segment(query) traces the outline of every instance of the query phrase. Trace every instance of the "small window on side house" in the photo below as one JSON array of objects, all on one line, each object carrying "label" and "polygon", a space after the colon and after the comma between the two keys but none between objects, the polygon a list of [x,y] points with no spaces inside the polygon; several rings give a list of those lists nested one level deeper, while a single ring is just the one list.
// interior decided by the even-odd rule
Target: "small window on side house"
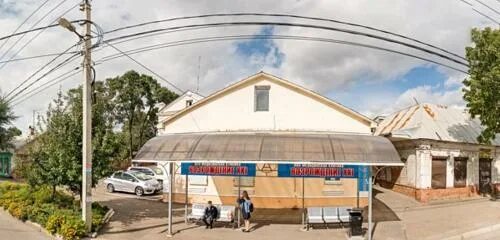
[{"label": "small window on side house", "polygon": [[255,111],[269,111],[269,94],[270,86],[255,86]]},{"label": "small window on side house", "polygon": [[193,104],[193,100],[186,100],[186,107],[189,107]]}]

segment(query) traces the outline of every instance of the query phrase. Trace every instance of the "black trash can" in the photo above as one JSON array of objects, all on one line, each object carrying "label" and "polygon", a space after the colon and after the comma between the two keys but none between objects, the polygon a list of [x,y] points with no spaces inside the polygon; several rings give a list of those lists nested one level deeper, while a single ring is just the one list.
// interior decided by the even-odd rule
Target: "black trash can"
[{"label": "black trash can", "polygon": [[350,216],[350,236],[361,236],[363,235],[362,226],[363,218],[361,209],[353,209],[349,212]]}]

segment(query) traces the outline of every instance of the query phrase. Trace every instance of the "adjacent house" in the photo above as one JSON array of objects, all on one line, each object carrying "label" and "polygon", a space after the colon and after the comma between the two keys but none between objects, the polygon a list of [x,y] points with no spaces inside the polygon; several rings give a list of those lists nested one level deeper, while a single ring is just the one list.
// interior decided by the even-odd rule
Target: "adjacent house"
[{"label": "adjacent house", "polygon": [[204,98],[203,96],[198,93],[190,91],[186,91],[181,95],[173,101],[167,105],[163,104],[159,106],[158,119],[159,123],[157,127],[160,135],[165,127],[163,123],[176,113],[184,109],[189,107],[200,100]]},{"label": "adjacent house", "polygon": [[[181,175],[181,167],[178,163],[174,170],[175,182],[173,192],[174,201],[183,202],[189,190],[189,202],[203,203],[211,199],[214,203],[234,204],[239,189],[248,191],[254,203],[261,208],[294,208],[305,206],[367,206],[367,178],[362,179],[352,172],[346,171],[344,176],[350,175],[350,178],[321,177],[309,178],[299,177],[279,178],[278,169],[284,163],[295,166],[309,167],[318,164],[316,169],[308,169],[321,174],[321,167],[332,165],[330,169],[347,164],[356,164],[366,166],[368,161],[384,161],[388,159],[402,165],[395,149],[387,138],[373,136],[372,131],[375,123],[369,118],[340,104],[303,87],[286,80],[266,73],[260,72],[220,90],[205,98],[195,95],[196,98],[192,105],[169,115],[169,106],[191,105],[182,98],[161,110],[164,114],[160,121],[159,136],[146,143],[136,156],[135,162],[160,161],[227,162],[249,162],[256,163],[255,177],[211,176]],[[212,166],[208,170],[216,169]]]},{"label": "adjacent house", "polygon": [[478,119],[471,119],[470,114],[463,110],[434,104],[422,103],[396,112],[384,118],[379,117],[375,135],[384,136],[390,139],[398,151],[405,165],[404,167],[389,167],[381,170],[377,177],[377,181],[384,186],[413,197],[418,200],[424,202],[432,200],[469,197],[477,195],[490,193],[493,184],[500,185],[500,135],[493,140],[490,145],[480,144],[476,138],[483,129]]}]

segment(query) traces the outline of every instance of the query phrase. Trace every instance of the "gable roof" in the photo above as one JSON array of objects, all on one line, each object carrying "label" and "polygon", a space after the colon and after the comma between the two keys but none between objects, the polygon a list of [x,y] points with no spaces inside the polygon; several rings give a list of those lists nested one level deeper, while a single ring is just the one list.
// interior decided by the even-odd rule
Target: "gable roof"
[{"label": "gable roof", "polygon": [[261,71],[258,73],[228,86],[195,103],[190,107],[182,110],[173,115],[173,116],[164,122],[165,126],[179,118],[209,103],[226,95],[265,78],[265,79],[284,87],[311,98],[343,113],[350,116],[359,121],[369,126],[374,122],[371,119],[343,105],[321,95],[289,81],[275,76]]},{"label": "gable roof", "polygon": [[165,110],[163,109],[167,109],[183,99],[186,96],[191,95],[201,99],[205,97],[196,92],[193,92],[189,90],[187,90],[173,101],[171,102],[167,105],[162,106],[158,111],[159,113],[163,111]]},{"label": "gable roof", "polygon": [[[435,104],[423,103],[399,111],[390,115],[381,122],[375,131],[375,135],[390,135],[394,137],[413,139],[427,139],[478,144],[477,137],[484,128],[478,119],[471,119],[469,113],[463,110]],[[500,146],[500,134],[497,134],[497,138],[491,141],[492,145]]]}]

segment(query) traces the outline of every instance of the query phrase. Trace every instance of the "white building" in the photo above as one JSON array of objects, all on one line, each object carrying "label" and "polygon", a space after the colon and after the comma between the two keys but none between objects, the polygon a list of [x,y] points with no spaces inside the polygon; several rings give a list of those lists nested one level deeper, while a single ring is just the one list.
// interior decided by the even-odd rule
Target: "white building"
[{"label": "white building", "polygon": [[159,133],[162,134],[162,129],[164,129],[163,123],[172,116],[179,111],[189,107],[203,98],[203,96],[198,93],[194,92],[188,90],[181,95],[169,104],[168,105],[162,104],[160,107],[159,105],[158,120],[159,123],[157,127],[159,129]]},{"label": "white building", "polygon": [[189,175],[189,181],[181,174],[180,166],[175,169],[174,200],[180,202],[184,201],[188,189],[191,202],[205,202],[210,199],[216,203],[233,204],[238,193],[238,186],[250,193],[255,204],[263,208],[289,207],[293,208],[302,206],[302,195],[306,196],[305,205],[327,205],[356,206],[358,200],[361,207],[367,204],[366,192],[362,192],[359,200],[359,186],[365,183],[357,178],[278,178],[277,167],[282,163],[334,164],[356,164],[366,166],[377,164],[401,164],[400,159],[391,143],[385,138],[372,136],[372,129],[375,125],[372,120],[338,103],[286,80],[261,72],[226,87],[203,99],[199,98],[189,108],[185,108],[184,98],[168,106],[181,106],[182,110],[167,116],[168,108],[162,110],[164,116],[160,123],[160,135],[146,143],[136,157],[136,161],[191,162],[245,162],[256,163],[256,177],[213,177]]},{"label": "white building", "polygon": [[489,145],[479,144],[476,138],[484,128],[477,119],[471,119],[469,114],[463,110],[425,103],[416,105],[399,111],[383,119],[379,124],[374,135],[386,136],[392,141],[406,165],[402,168],[398,167],[388,168],[379,175],[378,179],[381,184],[424,202],[437,199],[462,198],[489,192],[491,188],[491,183],[500,185],[500,135]]}]

